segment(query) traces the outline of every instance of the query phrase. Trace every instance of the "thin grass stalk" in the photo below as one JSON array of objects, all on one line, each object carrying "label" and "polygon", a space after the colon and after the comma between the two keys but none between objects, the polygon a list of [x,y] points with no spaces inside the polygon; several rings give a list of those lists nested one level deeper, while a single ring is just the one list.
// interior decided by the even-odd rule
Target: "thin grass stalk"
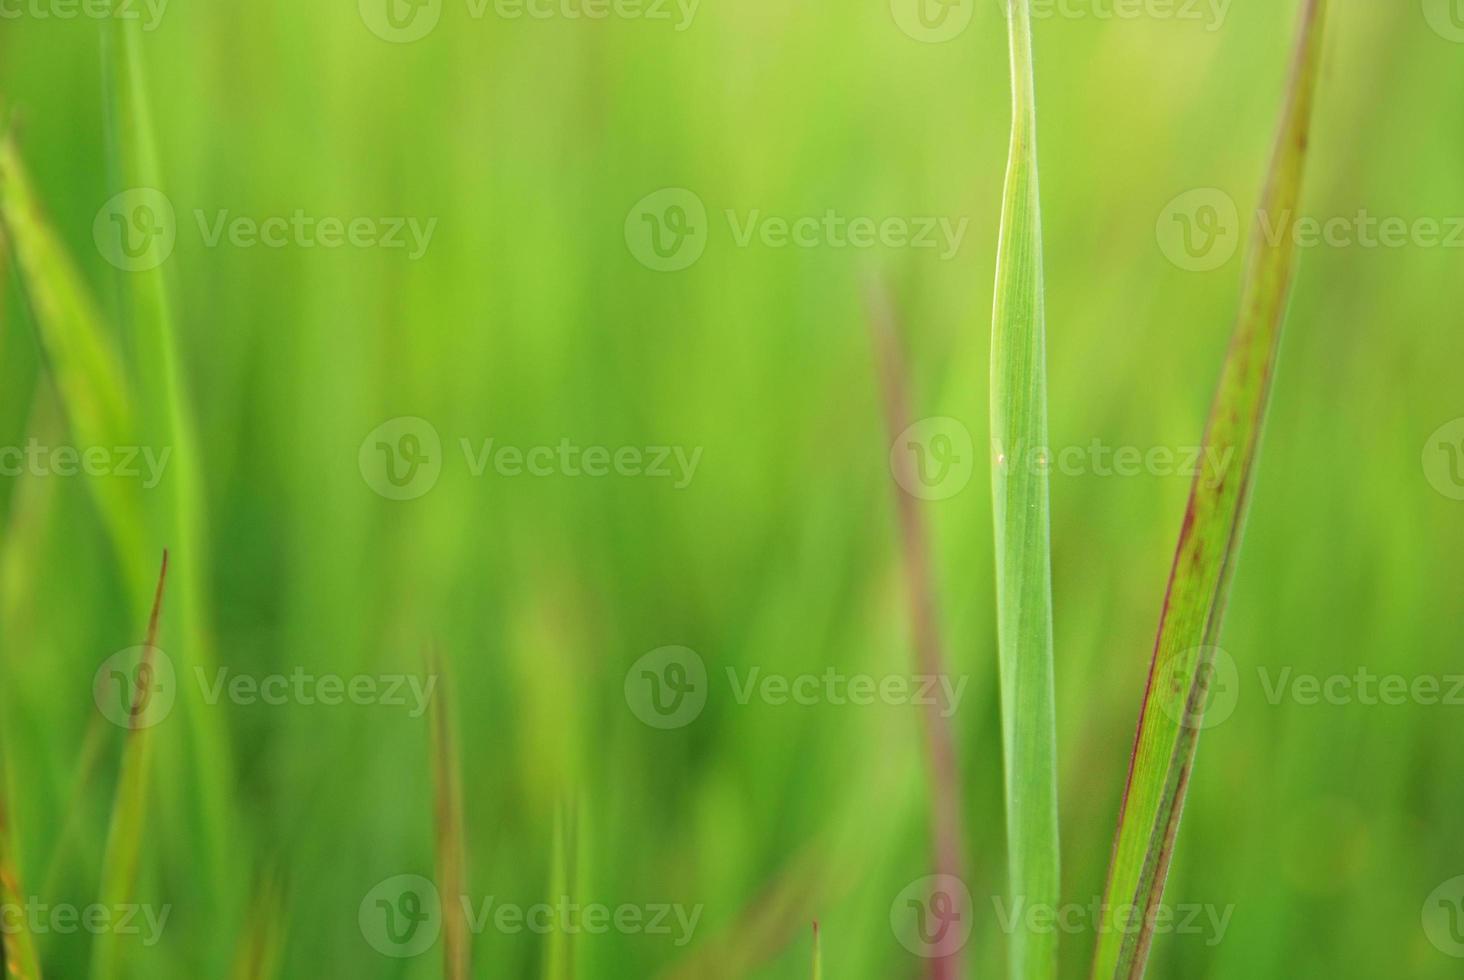
[{"label": "thin grass stalk", "polygon": [[[1218,641],[1241,540],[1296,262],[1294,227],[1300,201],[1324,36],[1326,0],[1304,0],[1292,70],[1268,178],[1251,236],[1239,314],[1206,428],[1203,458],[1233,460],[1220,473],[1200,472],[1193,482],[1167,590],[1146,688],[1116,835],[1104,907],[1108,915],[1095,950],[1093,978],[1137,978],[1143,975],[1153,935],[1153,917],[1162,897],[1210,688],[1214,644]],[[1112,917],[1131,912],[1140,922],[1126,929]],[[1267,235],[1267,228],[1280,228],[1280,235]]]},{"label": "thin grass stalk", "polygon": [[[150,691],[139,683],[134,691],[128,729],[125,734],[122,760],[104,855],[100,892],[103,902],[113,907],[124,907],[134,901],[148,800],[153,731],[148,725],[144,711]],[[110,980],[118,975],[120,959],[118,933],[114,930],[102,930],[93,942],[91,972],[92,980]],[[154,663],[170,555],[164,550],[149,620],[140,670],[145,677]]]},{"label": "thin grass stalk", "polygon": [[[919,500],[899,487],[916,485],[913,457],[905,452],[891,456],[905,471],[895,492],[901,553],[917,671],[931,677],[947,677],[947,666],[940,629],[929,536]],[[950,719],[951,711],[942,694],[924,707],[923,718],[930,791],[931,833],[934,872],[964,881],[965,861],[960,814],[962,795],[960,771]],[[873,286],[868,290],[868,315],[882,391],[887,433],[892,441],[911,425],[908,374],[899,338],[898,319],[891,299],[883,287]],[[935,980],[953,980],[961,975],[962,950],[958,948],[929,960],[929,976]]]},{"label": "thin grass stalk", "polygon": [[468,980],[471,954],[467,919],[461,896],[466,895],[466,851],[462,803],[461,766],[456,723],[450,699],[452,688],[441,657],[434,652],[428,658],[429,669],[439,678],[430,709],[433,746],[432,755],[435,791],[435,833],[437,849],[437,886],[443,898],[443,948],[445,980]]},{"label": "thin grass stalk", "polygon": [[[148,496],[148,522],[154,539],[167,543],[179,554],[175,588],[179,648],[187,667],[212,667],[202,575],[208,559],[195,439],[180,367],[167,263],[152,268],[119,273],[122,323],[137,400],[138,433],[143,444],[171,448],[170,464],[163,479]],[[116,15],[103,33],[102,76],[107,95],[108,165],[117,190],[162,189],[163,182],[148,91],[141,22]],[[228,834],[233,810],[229,742],[218,712],[195,698],[184,702],[193,790],[183,796],[197,807],[194,823],[205,844],[200,859],[220,915],[234,916],[234,890],[229,883],[244,867],[237,859],[238,843]],[[111,0],[115,13],[124,0]]]}]

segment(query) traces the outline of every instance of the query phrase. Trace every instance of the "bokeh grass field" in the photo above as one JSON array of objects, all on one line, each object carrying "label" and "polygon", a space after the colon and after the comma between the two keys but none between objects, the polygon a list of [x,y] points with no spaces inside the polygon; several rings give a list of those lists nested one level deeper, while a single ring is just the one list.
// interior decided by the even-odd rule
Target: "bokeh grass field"
[{"label": "bokeh grass field", "polygon": [[[211,695],[217,677],[411,677],[423,682],[433,648],[452,666],[431,696],[451,698],[459,734],[467,853],[474,907],[560,901],[696,912],[690,933],[613,926],[600,935],[488,925],[473,937],[473,977],[808,977],[812,922],[830,978],[919,976],[923,962],[902,943],[891,906],[932,868],[920,709],[909,704],[737,697],[755,668],[760,678],[914,673],[887,433],[862,297],[871,278],[887,283],[904,325],[914,417],[953,419],[975,437],[935,499],[926,501],[949,668],[965,686],[953,719],[964,780],[970,975],[1002,975],[1006,894],[989,482],[985,455],[989,320],[1010,99],[1001,4],[970,0],[948,12],[951,37],[919,40],[905,4],[702,0],[690,16],[542,17],[441,0],[440,20],[401,44],[370,2],[171,3],[141,37],[162,180],[173,213],[170,286],[193,458],[166,467],[156,488],[126,475],[64,475],[52,464],[0,477],[0,755],[23,893],[50,907],[95,903],[124,730],[102,719],[93,680],[105,661],[142,641],[147,613],[128,588],[154,575],[162,547],[200,584],[205,638],[189,646],[171,605],[160,643],[176,666],[176,708],[153,727],[152,796],[137,901],[170,912],[156,944],[123,935],[124,976],[228,977],[241,952],[279,944],[277,964],[243,976],[429,978],[443,975],[440,951],[387,956],[369,922],[374,888],[402,874],[434,876],[434,801],[429,716],[406,704]],[[1449,941],[1446,883],[1464,873],[1464,704],[1367,698],[1358,670],[1436,681],[1447,702],[1464,651],[1464,11],[1420,0],[1336,3],[1314,134],[1305,213],[1345,219],[1333,240],[1304,249],[1223,647],[1237,669],[1203,739],[1165,903],[1200,912],[1195,928],[1157,937],[1150,975],[1173,978],[1457,977],[1464,952],[1464,907]],[[1190,481],[1161,455],[1119,473],[1117,456],[1197,446],[1238,303],[1239,254],[1279,109],[1296,3],[1238,2],[1189,20],[1162,3],[1119,18],[1108,3],[1071,3],[1035,24],[1046,275],[1065,977],[1083,977],[1170,560]],[[0,21],[0,96],[47,213],[106,315],[136,378],[150,377],[124,314],[125,272],[103,239],[115,194],[98,19],[42,17],[62,0],[28,0]],[[33,320],[9,268],[0,328],[0,447],[75,446]],[[191,471],[200,481],[200,539],[191,554],[151,522],[146,552],[120,562],[93,493],[104,480],[149,502]],[[310,243],[292,224],[279,248],[227,233],[211,242],[220,214],[259,222],[297,212],[432,232],[423,249]],[[692,650],[708,674],[695,717],[662,729],[643,721],[634,689],[641,657],[670,645]],[[959,247],[841,246],[822,220],[944,219]],[[37,936],[48,977],[83,976],[95,937],[46,927]],[[650,233],[673,228],[667,207],[699,201],[684,269],[660,272]],[[1179,196],[1218,207],[1223,234],[1196,253],[1175,250]],[[474,472],[486,439],[534,455],[548,475],[504,465]],[[1392,248],[1356,232],[1356,215],[1405,220],[1413,231]],[[780,245],[766,218],[819,218],[805,244]],[[1314,700],[1281,675],[1353,678]],[[641,464],[595,469],[583,451],[640,451]],[[662,477],[645,457],[675,447]]]}]

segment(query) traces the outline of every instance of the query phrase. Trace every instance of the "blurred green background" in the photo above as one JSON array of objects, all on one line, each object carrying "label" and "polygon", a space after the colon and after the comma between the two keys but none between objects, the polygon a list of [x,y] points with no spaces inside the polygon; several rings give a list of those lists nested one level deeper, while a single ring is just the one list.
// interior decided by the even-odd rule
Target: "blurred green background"
[{"label": "blurred green background", "polygon": [[[896,896],[931,870],[921,713],[910,704],[740,703],[726,674],[907,676],[914,671],[886,430],[861,293],[883,279],[904,323],[913,418],[953,417],[975,440],[950,493],[919,505],[930,526],[946,655],[966,686],[956,715],[972,913],[968,975],[1002,975],[1003,828],[985,434],[991,282],[1010,107],[1003,12],[996,0],[919,11],[902,0],[796,5],[750,0],[572,18],[557,3],[545,18],[466,3],[174,3],[140,36],[175,247],[161,267],[171,287],[203,532],[191,554],[159,536],[124,570],[93,502],[94,480],[135,480],[28,472],[0,478],[3,755],[22,889],[51,905],[95,902],[123,732],[99,719],[93,676],[112,653],[142,642],[146,616],[125,581],[152,575],[164,544],[201,584],[207,649],[183,650],[173,615],[160,641],[177,667],[177,710],[159,723],[139,900],[172,909],[159,943],[124,942],[129,976],[228,977],[241,953],[278,941],[277,977],[441,977],[440,950],[398,959],[374,948],[362,903],[387,878],[435,873],[428,718],[398,705],[208,702],[194,668],[242,674],[422,675],[428,646],[449,662],[462,758],[470,896],[526,907],[566,892],[581,903],[702,908],[691,941],[629,929],[567,937],[487,928],[473,939],[473,977],[809,976],[811,919],[822,922],[825,977],[915,977],[925,968],[890,925]],[[1151,977],[1457,977],[1464,943],[1436,942],[1423,917],[1432,892],[1464,871],[1461,705],[1268,698],[1259,674],[1453,676],[1464,644],[1464,486],[1433,433],[1464,414],[1461,251],[1424,240],[1388,249],[1353,240],[1304,250],[1224,646],[1238,667],[1234,711],[1204,735],[1165,902],[1231,912],[1227,931],[1158,936]],[[1077,0],[1038,17],[1036,35],[1053,447],[1195,447],[1237,307],[1240,256],[1197,272],[1164,241],[1169,202],[1197,188],[1244,215],[1260,194],[1298,4],[1238,3],[1190,18],[1161,3],[1132,18]],[[1090,466],[1052,476],[1064,899],[1085,907],[1100,895],[1187,478],[1163,468],[1107,477]],[[1414,1],[1335,4],[1306,199],[1309,216],[1463,217],[1464,11]],[[25,0],[0,20],[0,93],[46,209],[128,353],[119,271],[92,232],[120,185],[109,173],[99,20],[55,18],[58,0]],[[74,445],[12,269],[0,337],[0,446]],[[700,456],[693,476],[473,473],[471,446],[677,447]],[[314,218],[436,220],[426,250],[209,242],[218,214],[258,221],[299,211]],[[958,248],[843,247],[826,230],[786,248],[738,232],[754,218],[826,215],[852,219],[937,217],[966,227]],[[638,658],[667,645],[691,648],[708,670],[705,708],[677,729],[643,724],[626,683]],[[405,454],[426,430],[427,490],[388,500],[374,431],[404,417],[381,441]],[[52,931],[38,936],[49,976],[83,975],[91,938]],[[1063,937],[1063,976],[1086,976],[1092,919]],[[188,717],[223,734],[205,742]]]}]

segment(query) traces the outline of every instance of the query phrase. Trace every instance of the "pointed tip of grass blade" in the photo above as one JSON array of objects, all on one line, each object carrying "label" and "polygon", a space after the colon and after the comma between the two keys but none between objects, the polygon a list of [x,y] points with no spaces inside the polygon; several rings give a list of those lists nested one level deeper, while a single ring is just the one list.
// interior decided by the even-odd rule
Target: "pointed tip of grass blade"
[{"label": "pointed tip of grass blade", "polygon": [[[152,603],[144,647],[123,749],[121,767],[107,836],[100,894],[102,903],[114,907],[130,904],[135,888],[146,814],[149,785],[149,763],[152,729],[145,720],[145,709],[152,691],[143,679],[156,651],[169,565],[169,553],[165,548]],[[104,930],[93,943],[92,980],[110,980],[118,974],[118,933]]]},{"label": "pointed tip of grass blade", "polygon": [[[150,673],[153,666],[169,566],[169,551],[165,547],[162,553],[161,564],[155,590],[146,634],[140,671]],[[145,725],[143,719],[145,710],[152,691],[140,682],[134,689],[132,707],[130,713],[130,735],[135,736]]]},{"label": "pointed tip of grass blade", "polygon": [[430,676],[438,677],[429,712],[435,793],[434,822],[437,857],[437,885],[445,900],[443,934],[444,980],[467,980],[470,968],[471,950],[466,921],[458,896],[466,894],[466,850],[463,819],[460,757],[457,732],[451,704],[451,685],[443,660],[435,648],[429,648],[425,656]]},{"label": "pointed tip of grass blade", "polygon": [[[1013,100],[1009,155],[1003,191],[992,318],[990,420],[997,629],[1007,826],[1009,897],[1032,907],[1056,907],[1060,899],[1060,872],[1048,478],[1044,468],[1024,462],[1048,445],[1045,361],[1045,319],[1041,222],[1036,136],[1036,100],[1029,0],[1013,0],[1008,5],[1009,51]],[[1017,980],[1047,980],[1057,973],[1058,933],[1018,927],[1010,933],[1008,975]]]},{"label": "pointed tip of grass blade", "polygon": [[[1295,236],[1291,234],[1306,161],[1326,9],[1326,0],[1304,0],[1292,71],[1270,169],[1251,240],[1240,309],[1204,437],[1206,458],[1226,458],[1239,469],[1235,479],[1196,474],[1171,572],[1144,695],[1115,837],[1104,908],[1110,910],[1094,951],[1093,980],[1138,978],[1143,975],[1153,935],[1153,913],[1161,899],[1202,724],[1213,659],[1240,541],[1295,263]],[[1127,909],[1143,910],[1138,929],[1114,928],[1110,916]],[[1259,225],[1275,216],[1281,222],[1282,234],[1266,236]]]}]

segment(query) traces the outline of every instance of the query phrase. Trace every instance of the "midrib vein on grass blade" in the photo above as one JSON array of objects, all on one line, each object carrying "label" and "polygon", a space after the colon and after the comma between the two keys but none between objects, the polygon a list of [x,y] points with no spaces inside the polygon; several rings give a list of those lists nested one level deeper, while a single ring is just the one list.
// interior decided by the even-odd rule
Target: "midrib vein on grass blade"
[{"label": "midrib vein on grass blade", "polygon": [[[1194,481],[1167,590],[1120,816],[1104,909],[1109,917],[1122,908],[1143,913],[1142,926],[1124,931],[1109,921],[1099,935],[1092,976],[1131,978],[1143,975],[1152,934],[1149,918],[1161,897],[1201,729],[1212,647],[1218,639],[1240,543],[1266,406],[1269,397],[1295,262],[1293,227],[1300,197],[1323,34],[1325,0],[1305,0],[1291,80],[1267,183],[1251,236],[1240,311],[1204,436],[1206,459],[1233,459],[1232,467],[1220,473],[1200,472]],[[1184,699],[1167,702],[1166,681]],[[1267,237],[1265,227],[1280,227],[1281,234]]]},{"label": "midrib vein on grass blade", "polygon": [[[1012,87],[1012,129],[998,249],[991,354],[991,436],[998,635],[1007,818],[1009,897],[1014,907],[1056,907],[1060,899],[1048,482],[1045,467],[1033,461],[1047,442],[1043,284],[1040,202],[1037,170],[1035,92],[1029,0],[1009,0],[1008,9]],[[1031,980],[1056,976],[1056,931],[1028,931],[1019,926],[1010,935],[1009,976]]]}]

